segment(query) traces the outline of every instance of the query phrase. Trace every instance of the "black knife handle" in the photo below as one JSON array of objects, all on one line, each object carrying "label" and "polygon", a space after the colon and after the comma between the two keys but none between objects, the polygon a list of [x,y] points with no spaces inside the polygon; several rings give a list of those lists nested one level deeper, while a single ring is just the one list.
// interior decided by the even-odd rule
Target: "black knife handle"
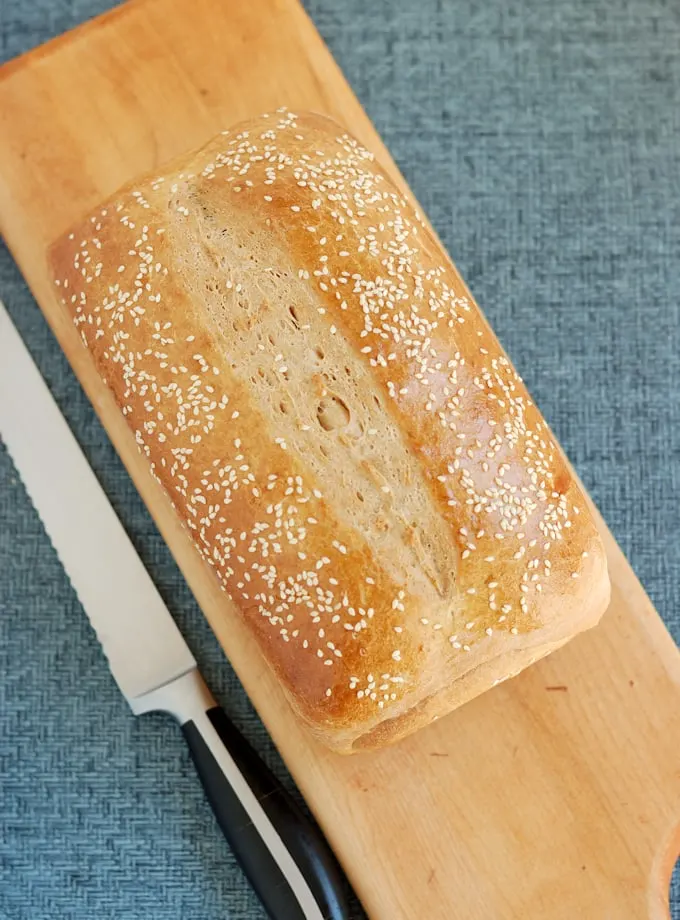
[{"label": "black knife handle", "polygon": [[135,715],[158,710],[172,715],[180,724],[208,798],[222,831],[271,920],[350,920],[349,886],[322,832],[313,820],[307,817],[216,703],[197,669],[193,668],[146,693],[128,699]]},{"label": "black knife handle", "polygon": [[183,724],[182,729],[209,801],[228,843],[271,920],[349,920],[350,916],[344,877],[320,829],[306,816],[218,705],[205,711],[205,718],[193,718]]}]

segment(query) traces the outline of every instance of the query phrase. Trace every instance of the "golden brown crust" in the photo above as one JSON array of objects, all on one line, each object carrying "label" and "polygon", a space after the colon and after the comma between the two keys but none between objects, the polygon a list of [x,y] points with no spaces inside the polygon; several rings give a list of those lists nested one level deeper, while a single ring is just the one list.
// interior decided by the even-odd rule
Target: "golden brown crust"
[{"label": "golden brown crust", "polygon": [[[325,117],[279,113],[238,126],[164,172],[131,184],[51,248],[54,279],[89,350],[195,544],[247,620],[296,709],[326,744],[345,752],[391,742],[501,681],[597,621],[605,608],[609,592],[604,551],[583,497],[537,408],[446,257],[416,212],[357,143]],[[393,437],[393,461],[379,468],[375,446],[357,447],[371,432],[349,430],[350,411],[327,383],[338,368],[311,373],[299,362],[291,383],[280,339],[262,337],[259,330],[278,329],[285,316],[302,336],[317,332],[352,354],[347,367],[376,401],[370,411]],[[290,444],[281,435],[256,376],[249,378],[234,348],[252,339],[272,367],[274,392],[295,395],[296,433]],[[357,475],[383,500],[369,530],[359,525],[336,498]],[[301,448],[313,425],[338,430],[326,472],[313,464]],[[423,509],[422,521],[406,521],[400,511],[416,493]],[[299,311],[314,315],[301,326]]]}]

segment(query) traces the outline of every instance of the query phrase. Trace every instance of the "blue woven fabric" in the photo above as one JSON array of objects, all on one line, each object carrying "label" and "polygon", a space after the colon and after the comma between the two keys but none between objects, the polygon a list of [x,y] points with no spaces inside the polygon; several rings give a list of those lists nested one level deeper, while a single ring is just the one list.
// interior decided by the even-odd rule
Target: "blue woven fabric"
[{"label": "blue woven fabric", "polygon": [[[680,542],[677,537],[680,442],[680,223],[678,192],[680,161],[680,15],[677,4],[663,0],[502,0],[443,2],[439,0],[306,0],[308,9],[518,367],[676,639],[680,639]],[[168,920],[260,920],[262,914],[214,825],[177,728],[161,716],[133,720],[104,665],[101,652],[6,454],[0,449],[0,920]],[[236,721],[287,783],[281,764],[6,250],[0,249],[0,292],[164,597],[195,650],[207,678]],[[0,57],[7,60],[110,6],[109,0],[0,0]],[[674,920],[680,920],[679,885],[673,894]]]}]

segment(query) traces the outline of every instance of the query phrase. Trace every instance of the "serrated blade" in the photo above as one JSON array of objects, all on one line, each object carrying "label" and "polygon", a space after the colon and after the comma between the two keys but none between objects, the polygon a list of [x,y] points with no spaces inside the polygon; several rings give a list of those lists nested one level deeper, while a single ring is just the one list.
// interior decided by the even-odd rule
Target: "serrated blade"
[{"label": "serrated blade", "polygon": [[195,668],[195,660],[130,541],[1,301],[0,306],[0,434],[105,652],[113,676],[129,703]]}]

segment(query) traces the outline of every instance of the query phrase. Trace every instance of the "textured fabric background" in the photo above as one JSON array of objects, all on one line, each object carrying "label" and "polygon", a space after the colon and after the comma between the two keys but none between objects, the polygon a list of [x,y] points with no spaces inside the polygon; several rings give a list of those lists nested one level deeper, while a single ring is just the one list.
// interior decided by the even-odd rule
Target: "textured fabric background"
[{"label": "textured fabric background", "polygon": [[[515,361],[670,629],[680,639],[680,543],[677,532],[680,467],[680,6],[670,0],[456,0],[341,0],[308,0],[306,6]],[[0,912],[1,920],[168,920],[259,920],[262,915],[213,823],[176,727],[162,717],[133,720],[103,664],[102,655],[3,448],[0,446]],[[218,696],[271,764],[285,776],[275,753],[7,252],[0,249],[0,292]],[[7,60],[110,6],[106,0],[0,0],[0,56]],[[675,920],[680,919],[680,887],[673,896]]]}]

